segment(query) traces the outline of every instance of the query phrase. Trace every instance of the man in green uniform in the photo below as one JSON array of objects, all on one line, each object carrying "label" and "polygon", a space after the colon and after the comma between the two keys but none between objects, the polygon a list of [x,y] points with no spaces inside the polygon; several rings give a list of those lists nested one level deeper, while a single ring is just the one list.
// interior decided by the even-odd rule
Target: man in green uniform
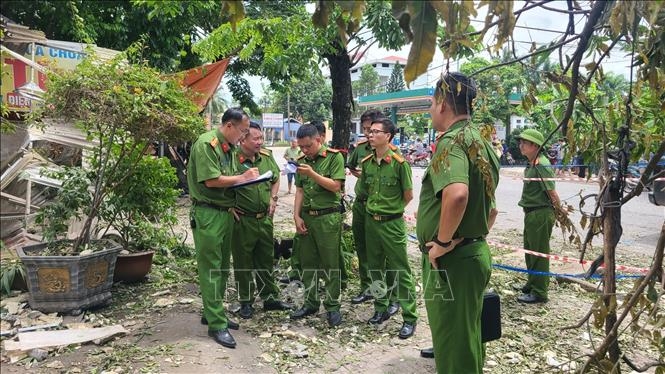
[{"label": "man in green uniform", "polygon": [[[554,207],[559,207],[560,201],[553,181],[531,181],[525,180],[521,198],[518,204],[525,212],[523,238],[524,248],[546,254],[550,254],[550,247],[549,242],[555,220]],[[520,153],[528,158],[529,164],[526,168],[524,174],[524,178],[553,178],[554,174],[547,157],[541,153],[544,141],[543,135],[535,129],[526,129],[518,136]],[[529,274],[525,286],[517,287],[524,293],[516,298],[522,303],[534,303],[547,302],[548,296],[549,276]],[[541,257],[525,254],[525,259],[528,270],[536,272],[549,272],[549,259]]]},{"label": "man in green uniform", "polygon": [[318,312],[320,305],[317,285],[319,277],[324,278],[326,294],[323,304],[327,311],[328,322],[331,327],[341,324],[342,318],[340,311],[340,259],[341,217],[339,206],[342,183],[345,179],[344,162],[342,155],[338,151],[329,149],[321,143],[316,127],[310,124],[301,126],[297,133],[298,144],[304,154],[298,161],[300,164],[297,169],[294,209],[294,219],[297,233],[300,237],[299,248],[303,271],[303,282],[305,286],[305,301],[304,306],[290,315],[291,319],[299,319]]},{"label": "man in green uniform", "polygon": [[376,290],[374,306],[375,310],[374,316],[368,320],[369,324],[380,324],[389,318],[388,307],[389,294],[396,294],[403,311],[403,324],[398,335],[402,340],[414,335],[417,320],[415,288],[406,252],[406,230],[403,215],[405,206],[413,199],[411,169],[408,163],[399,155],[390,149],[391,140],[397,130],[391,120],[383,118],[374,121],[369,132],[369,142],[375,151],[361,160],[362,172],[359,181],[367,195],[365,229],[367,248],[367,259],[370,276],[373,286],[385,284],[386,271],[395,275],[393,283],[388,283],[385,290]]},{"label": "man in green uniform", "polygon": [[[355,197],[352,209],[353,214],[352,219],[352,227],[357,257],[359,265],[360,293],[350,301],[353,304],[359,304],[372,299],[373,297],[369,291],[370,287],[370,280],[367,263],[367,254],[365,238],[365,222],[366,210],[365,203],[367,199],[367,193],[361,183],[357,182],[354,187]],[[358,178],[361,176],[360,161],[372,153],[372,147],[368,141],[371,124],[375,121],[384,117],[383,113],[379,110],[375,109],[369,109],[362,114],[360,118],[362,129],[366,138],[359,142],[348,158],[347,165],[351,174]],[[391,299],[388,309],[389,315],[394,315],[399,309],[399,304],[396,299]],[[392,285],[394,282],[394,273],[390,272],[387,274],[386,283]],[[391,144],[389,146],[391,151],[399,153],[399,148]],[[396,298],[396,293],[390,295]]]},{"label": "man in green uniform", "polygon": [[239,314],[242,318],[247,319],[252,317],[254,310],[252,304],[254,300],[254,294],[256,290],[263,301],[263,310],[287,310],[291,307],[279,300],[279,290],[276,285],[272,274],[273,254],[273,215],[277,204],[279,187],[279,168],[272,155],[271,151],[261,147],[263,143],[263,134],[259,125],[251,121],[249,133],[240,142],[238,160],[241,172],[248,169],[257,168],[260,174],[272,171],[272,176],[271,180],[236,188],[236,200],[233,210],[235,221],[233,232],[233,244],[232,249],[235,279],[238,284],[238,296],[241,306]]},{"label": "man in green uniform", "polygon": [[237,328],[237,324],[228,320],[224,311],[223,302],[230,264],[231,246],[231,239],[233,220],[230,210],[235,203],[235,194],[230,187],[234,184],[256,178],[258,174],[257,168],[251,168],[238,175],[237,162],[234,158],[234,148],[239,139],[249,131],[249,117],[241,108],[231,108],[222,115],[222,122],[218,128],[202,134],[192,146],[188,166],[188,184],[190,196],[192,200],[191,223],[196,253],[200,290],[204,307],[202,322],[208,324],[208,334],[217,342],[225,347],[234,348],[237,344],[227,328]]},{"label": "man in green uniform", "polygon": [[494,192],[498,183],[499,162],[490,144],[470,122],[473,99],[476,95],[475,82],[460,73],[449,73],[437,83],[430,110],[433,129],[444,132],[437,138],[436,151],[431,163],[426,170],[421,190],[416,229],[421,249],[424,253],[422,262],[423,268],[424,297],[433,340],[437,373],[482,373],[484,357],[484,349],[481,339],[481,328],[480,324],[484,290],[489,281],[491,270],[491,258],[489,248],[484,238],[489,230],[494,209]]}]

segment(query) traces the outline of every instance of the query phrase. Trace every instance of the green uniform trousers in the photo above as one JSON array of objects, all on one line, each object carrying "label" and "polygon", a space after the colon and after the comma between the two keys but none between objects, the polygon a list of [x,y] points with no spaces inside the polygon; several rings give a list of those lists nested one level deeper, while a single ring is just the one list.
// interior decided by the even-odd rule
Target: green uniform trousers
[{"label": "green uniform trousers", "polygon": [[355,248],[358,259],[359,269],[360,286],[361,292],[369,292],[371,281],[369,276],[365,232],[365,228],[366,206],[364,201],[356,200],[355,199],[352,210],[352,230],[354,237]]},{"label": "green uniform trousers", "polygon": [[320,304],[318,289],[318,279],[323,278],[325,282],[325,288],[326,294],[323,303],[326,311],[340,311],[340,295],[341,291],[340,276],[341,213],[333,213],[320,216],[313,216],[303,213],[302,217],[308,230],[308,234],[300,237],[299,249],[303,272],[303,281],[305,288],[305,307],[319,310]]},{"label": "green uniform trousers", "polygon": [[240,215],[240,220],[234,223],[232,249],[235,280],[238,284],[238,298],[241,304],[253,302],[256,290],[263,301],[279,301],[279,292],[274,280],[272,269],[274,253],[273,236],[273,225],[272,218],[268,216],[259,219],[251,217]]},{"label": "green uniform trousers", "polygon": [[302,280],[302,266],[300,256],[300,245],[301,235],[295,233],[293,240],[293,244],[292,253],[290,259],[290,264],[291,268],[288,273],[288,277],[291,279],[295,279]]},{"label": "green uniform trousers", "polygon": [[[406,251],[407,243],[404,219],[400,218],[387,221],[376,221],[366,214],[365,228],[369,273],[372,284],[371,289],[375,297],[374,304],[375,312],[386,312],[390,299],[397,299],[402,309],[403,322],[414,323],[418,317],[416,309],[416,291]],[[386,286],[386,292],[377,289],[377,285]],[[393,281],[389,282],[386,275],[392,273]]]},{"label": "green uniform trousers", "polygon": [[443,374],[472,373],[482,373],[484,361],[484,346],[481,341],[481,319],[484,291],[489,281],[491,272],[491,256],[487,242],[480,241],[455,249],[438,259],[438,270],[431,267],[427,253],[423,255],[422,263],[423,269],[424,297],[432,336],[437,373]]},{"label": "green uniform trousers", "polygon": [[223,303],[230,268],[231,242],[233,219],[231,213],[225,210],[209,208],[210,207],[193,206],[192,215],[196,226],[192,229],[196,252],[200,291],[203,303],[203,313],[208,322],[209,331],[214,331],[227,328],[227,318],[225,314]]},{"label": "green uniform trousers", "polygon": [[[543,208],[525,214],[523,235],[524,241],[524,248],[530,250],[546,254],[550,254],[550,240],[555,220],[554,210],[549,208]],[[529,274],[526,286],[531,289],[531,293],[543,299],[548,299],[548,294],[549,276],[535,275]],[[525,254],[525,260],[528,271],[549,272],[549,259],[541,257]]]}]

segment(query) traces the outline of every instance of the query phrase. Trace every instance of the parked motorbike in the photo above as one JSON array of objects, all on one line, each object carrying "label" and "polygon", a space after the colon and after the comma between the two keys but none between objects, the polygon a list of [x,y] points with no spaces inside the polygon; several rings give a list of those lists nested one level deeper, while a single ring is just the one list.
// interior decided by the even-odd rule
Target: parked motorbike
[{"label": "parked motorbike", "polygon": [[411,166],[416,167],[428,167],[431,157],[431,153],[429,150],[416,155],[416,150],[408,150],[404,155],[405,159]]}]

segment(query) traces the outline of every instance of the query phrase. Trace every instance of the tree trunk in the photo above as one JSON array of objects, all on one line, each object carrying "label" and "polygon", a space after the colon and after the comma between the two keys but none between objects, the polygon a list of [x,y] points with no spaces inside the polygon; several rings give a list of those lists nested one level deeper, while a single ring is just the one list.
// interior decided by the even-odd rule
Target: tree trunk
[{"label": "tree trunk", "polygon": [[[615,252],[618,241],[622,235],[621,216],[621,206],[615,206],[620,199],[618,185],[610,179],[606,199],[605,214],[603,222],[604,242],[604,280],[603,297],[605,305],[608,307],[608,314],[605,320],[605,331],[606,335],[610,335],[613,327],[617,321],[616,306],[617,308],[616,291]],[[616,373],[620,373],[620,367],[618,364],[620,357],[620,350],[616,336],[609,345],[608,350],[610,360],[616,364]]]},{"label": "tree trunk", "polygon": [[351,125],[352,105],[352,90],[350,69],[351,67],[351,61],[348,55],[346,48],[337,42],[336,53],[323,55],[329,63],[330,69],[333,95],[331,104],[333,115],[333,135],[332,144],[333,148],[344,150],[348,149]]}]

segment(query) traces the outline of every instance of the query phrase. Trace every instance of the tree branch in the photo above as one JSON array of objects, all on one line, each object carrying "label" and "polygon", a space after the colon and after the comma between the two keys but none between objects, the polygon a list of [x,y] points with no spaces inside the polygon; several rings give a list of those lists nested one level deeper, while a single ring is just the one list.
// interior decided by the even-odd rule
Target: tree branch
[{"label": "tree branch", "polygon": [[622,35],[619,35],[601,56],[596,63],[596,64],[592,70],[588,73],[588,77],[585,84],[589,85],[592,78],[595,73],[599,68],[602,60],[609,55],[609,53],[620,39]]},{"label": "tree branch", "polygon": [[579,88],[579,70],[580,64],[596,25],[611,2],[599,1],[594,4],[589,19],[583,30],[579,36],[580,41],[573,57],[571,80],[572,83],[566,110],[562,119],[559,125],[563,134],[567,133],[567,124],[572,115]]},{"label": "tree branch", "polygon": [[655,257],[649,270],[629,299],[624,305],[624,309],[620,317],[619,317],[606,335],[601,345],[595,351],[590,360],[600,359],[605,356],[605,354],[609,347],[616,341],[618,328],[625,319],[630,313],[632,309],[637,303],[641,297],[650,280],[658,274],[662,270],[663,254],[665,247],[665,223],[662,224],[660,235],[654,256]]},{"label": "tree branch", "polygon": [[621,203],[622,205],[626,203],[634,197],[640,195],[643,190],[645,184],[649,184],[649,180],[656,178],[650,176],[651,172],[655,169],[656,165],[665,154],[665,140],[663,140],[660,145],[659,148],[654,155],[647,165],[644,172],[641,177],[637,185],[632,191],[621,199]]},{"label": "tree branch", "polygon": [[471,77],[475,76],[485,71],[519,62],[534,56],[547,52],[551,51],[580,38],[580,36],[578,35],[566,40],[558,43],[546,48],[528,54],[514,60],[509,61],[489,66],[488,66],[470,74],[470,78]]}]

